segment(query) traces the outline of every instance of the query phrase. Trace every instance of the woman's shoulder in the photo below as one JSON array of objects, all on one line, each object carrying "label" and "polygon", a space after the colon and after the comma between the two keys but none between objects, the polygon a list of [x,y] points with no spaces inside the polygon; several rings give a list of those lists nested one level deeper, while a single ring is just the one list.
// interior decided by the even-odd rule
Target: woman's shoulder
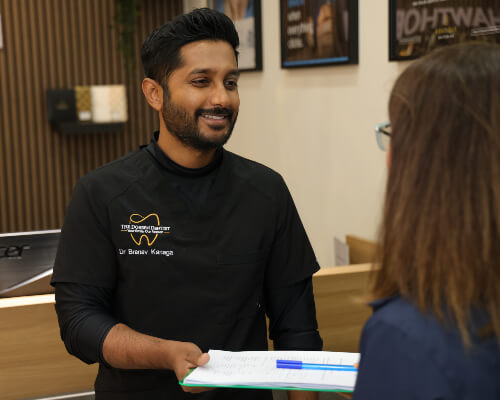
[{"label": "woman's shoulder", "polygon": [[477,333],[488,321],[484,310],[478,309],[473,310],[471,317],[475,327],[471,332],[473,343],[470,349],[465,348],[459,329],[450,319],[443,321],[439,320],[432,312],[420,310],[415,303],[400,295],[371,302],[374,312],[364,328],[369,331],[376,324],[378,329],[394,330],[411,341],[432,352],[439,351],[446,351],[455,355],[459,354],[469,359],[481,355],[487,349],[486,353],[500,355],[500,347],[496,337],[479,338]]},{"label": "woman's shoulder", "polygon": [[369,335],[375,331],[378,337],[383,330],[385,332],[384,336],[392,338],[391,340],[401,342],[405,342],[413,348],[418,347],[420,352],[434,353],[438,348],[442,351],[451,347],[459,348],[461,345],[460,337],[455,330],[447,331],[432,314],[421,312],[415,304],[401,296],[395,296],[388,298],[380,299],[371,303],[374,313],[367,322],[363,331],[364,336]]},{"label": "woman's shoulder", "polygon": [[439,372],[452,390],[461,393],[483,389],[487,392],[500,394],[500,385],[497,378],[500,374],[500,347],[496,337],[492,337],[475,341],[469,350],[464,347],[458,328],[451,323],[443,324],[433,314],[420,311],[415,304],[401,296],[390,297],[371,303],[375,312],[364,327],[361,348],[361,352],[384,351],[386,357],[391,357],[391,349],[400,348],[399,358],[403,352],[402,369],[405,363],[432,367]]},{"label": "woman's shoulder", "polygon": [[373,310],[373,314],[369,321],[370,324],[382,322],[388,327],[394,327],[401,331],[412,333],[416,333],[423,329],[429,329],[429,325],[436,326],[437,322],[435,318],[429,314],[422,313],[416,305],[402,296],[398,295],[396,296],[379,299],[370,303]]}]

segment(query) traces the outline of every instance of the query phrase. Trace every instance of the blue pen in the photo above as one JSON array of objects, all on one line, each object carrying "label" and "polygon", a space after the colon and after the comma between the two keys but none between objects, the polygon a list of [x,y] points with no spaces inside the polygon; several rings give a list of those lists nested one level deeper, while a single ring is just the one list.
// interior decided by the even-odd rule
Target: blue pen
[{"label": "blue pen", "polygon": [[291,369],[301,369],[320,370],[343,371],[358,371],[354,366],[347,365],[333,364],[323,364],[309,363],[305,363],[301,361],[287,360],[276,360],[276,368]]}]

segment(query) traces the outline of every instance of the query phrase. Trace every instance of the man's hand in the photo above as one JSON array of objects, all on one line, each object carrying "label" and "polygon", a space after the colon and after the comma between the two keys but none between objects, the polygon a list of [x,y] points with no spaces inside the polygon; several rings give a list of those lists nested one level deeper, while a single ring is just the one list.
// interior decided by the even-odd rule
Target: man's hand
[{"label": "man's hand", "polygon": [[318,400],[318,392],[310,391],[302,391],[294,390],[292,391],[288,391],[288,400]]},{"label": "man's hand", "polygon": [[[183,379],[190,369],[198,366],[205,365],[209,360],[209,356],[207,353],[203,353],[197,345],[189,342],[167,341],[168,348],[167,353],[168,354],[167,361],[167,368],[174,371],[179,381]],[[211,390],[211,388],[181,386],[185,392],[196,393]]]},{"label": "man's hand", "polygon": [[[127,369],[169,369],[173,371],[179,381],[189,372],[189,369],[206,364],[209,359],[209,355],[202,352],[198,346],[193,343],[167,340],[146,335],[135,331],[126,325],[119,323],[110,330],[103,343],[103,357],[110,365],[116,368]],[[194,393],[210,390],[210,388],[186,387],[182,386],[184,391]]]}]

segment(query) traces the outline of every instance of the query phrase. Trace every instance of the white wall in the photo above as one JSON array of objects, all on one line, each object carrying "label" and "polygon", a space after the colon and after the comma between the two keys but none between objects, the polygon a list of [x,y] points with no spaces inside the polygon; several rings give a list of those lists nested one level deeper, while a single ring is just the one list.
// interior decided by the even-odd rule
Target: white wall
[{"label": "white wall", "polygon": [[289,187],[321,266],[333,266],[333,236],[345,239],[345,234],[354,234],[370,239],[375,239],[382,205],[386,175],[385,156],[377,147],[373,125],[387,120],[387,101],[392,84],[407,63],[388,62],[388,0],[359,0],[359,66],[331,66],[297,69],[281,69],[279,0],[262,0],[263,32],[263,72],[243,72],[240,82],[241,109],[237,125],[227,149],[267,165],[282,174]]}]

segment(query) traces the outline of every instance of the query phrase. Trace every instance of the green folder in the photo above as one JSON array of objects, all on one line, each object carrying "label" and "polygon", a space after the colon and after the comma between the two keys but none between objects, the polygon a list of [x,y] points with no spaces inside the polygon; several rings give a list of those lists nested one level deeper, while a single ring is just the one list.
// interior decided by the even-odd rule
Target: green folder
[{"label": "green folder", "polygon": [[260,386],[232,385],[206,384],[185,384],[184,379],[192,373],[195,369],[193,367],[179,383],[181,386],[192,387],[200,387],[223,388],[250,389],[255,389],[278,390],[291,390],[304,391],[327,392],[335,392],[352,393],[352,390],[326,389],[309,388],[291,387],[279,386],[281,387],[274,386],[270,387]]}]

